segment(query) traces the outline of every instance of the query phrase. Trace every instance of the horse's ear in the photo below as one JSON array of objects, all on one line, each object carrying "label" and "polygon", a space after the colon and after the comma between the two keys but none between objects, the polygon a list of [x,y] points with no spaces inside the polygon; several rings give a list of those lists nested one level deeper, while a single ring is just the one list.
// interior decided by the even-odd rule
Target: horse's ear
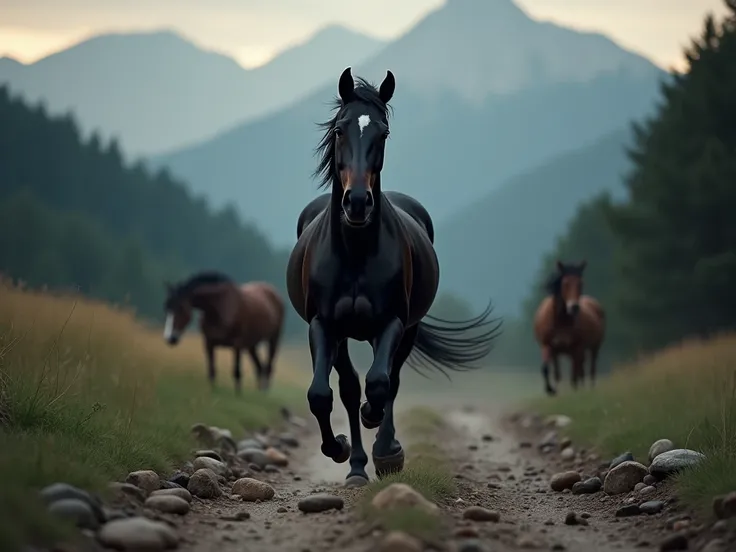
[{"label": "horse's ear", "polygon": [[349,103],[354,97],[354,81],[351,72],[351,67],[347,67],[340,76],[338,87],[338,92],[343,104]]},{"label": "horse's ear", "polygon": [[557,260],[556,263],[556,264],[558,271],[563,272],[564,270],[564,265],[561,260]]},{"label": "horse's ear", "polygon": [[587,260],[584,259],[584,260],[579,263],[579,269],[581,272],[586,268],[587,264]]},{"label": "horse's ear", "polygon": [[395,89],[396,84],[394,74],[389,70],[388,70],[385,78],[380,86],[379,91],[379,96],[385,105],[390,101],[393,96]]}]

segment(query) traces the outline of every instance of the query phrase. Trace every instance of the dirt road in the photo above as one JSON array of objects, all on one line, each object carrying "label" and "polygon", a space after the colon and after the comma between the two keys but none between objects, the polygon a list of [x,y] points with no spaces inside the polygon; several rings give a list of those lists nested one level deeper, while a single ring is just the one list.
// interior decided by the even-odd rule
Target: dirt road
[{"label": "dirt road", "polygon": [[[541,550],[598,551],[659,550],[661,543],[675,536],[671,525],[680,519],[691,550],[699,550],[710,538],[702,528],[690,523],[676,502],[667,502],[669,490],[666,483],[645,500],[663,499],[666,503],[662,512],[651,516],[617,517],[615,511],[630,502],[641,502],[632,493],[609,497],[603,493],[580,495],[550,490],[550,478],[555,472],[574,467],[584,474],[593,475],[599,462],[592,461],[584,451],[575,459],[561,460],[557,451],[543,456],[536,446],[542,431],[550,430],[541,424],[513,425],[503,417],[504,411],[433,402],[449,424],[441,445],[456,471],[457,493],[440,504],[449,529],[445,537],[436,542],[425,543],[425,549],[467,552],[536,549]],[[224,497],[216,500],[195,500],[186,518],[173,519],[183,540],[179,548],[186,552],[316,552],[324,550],[360,551],[379,550],[383,532],[362,522],[354,505],[361,489],[346,489],[341,487],[348,468],[346,464],[337,465],[320,454],[318,434],[309,426],[299,433],[300,446],[291,450],[289,466],[276,473],[255,474],[275,487],[276,495],[272,500],[254,503]],[[328,492],[345,498],[343,510],[304,515],[296,507],[300,499],[314,492]],[[477,522],[463,519],[463,511],[470,506],[480,506],[499,512],[499,522]],[[335,430],[347,433],[345,421],[338,421]],[[332,419],[341,420],[342,408],[336,408]],[[370,443],[373,436],[366,431],[365,442]],[[248,519],[236,521],[239,515]],[[720,536],[729,540],[733,535]]]}]

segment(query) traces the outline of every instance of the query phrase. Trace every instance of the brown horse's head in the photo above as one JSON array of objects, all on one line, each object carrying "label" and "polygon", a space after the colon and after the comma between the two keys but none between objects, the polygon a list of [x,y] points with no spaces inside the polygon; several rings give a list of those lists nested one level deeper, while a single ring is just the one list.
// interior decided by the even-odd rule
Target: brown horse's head
[{"label": "brown horse's head", "polygon": [[176,345],[185,329],[191,320],[192,316],[192,306],[191,301],[187,294],[183,292],[181,286],[172,285],[167,283],[167,296],[164,307],[166,318],[163,337],[165,341],[171,345]]},{"label": "brown horse's head", "polygon": [[552,290],[555,295],[561,298],[565,308],[565,312],[572,317],[576,317],[580,309],[580,298],[583,292],[583,273],[588,261],[584,260],[577,264],[566,264],[558,260],[557,263],[558,273],[553,281],[554,290]]}]

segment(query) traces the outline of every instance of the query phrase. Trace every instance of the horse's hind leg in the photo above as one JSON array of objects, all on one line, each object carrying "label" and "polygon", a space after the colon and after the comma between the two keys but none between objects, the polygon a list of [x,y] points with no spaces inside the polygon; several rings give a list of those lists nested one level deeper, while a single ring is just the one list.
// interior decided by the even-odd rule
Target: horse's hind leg
[{"label": "horse's hind leg", "polygon": [[372,452],[373,460],[377,475],[381,477],[389,473],[402,471],[404,463],[404,452],[400,443],[395,437],[394,412],[394,404],[400,384],[400,371],[412,351],[418,330],[418,324],[406,330],[393,359],[389,374],[389,394],[385,409],[385,415],[377,433]]},{"label": "horse's hind leg", "polygon": [[542,364],[541,369],[544,380],[546,393],[551,396],[556,394],[556,390],[552,387],[550,383],[549,366],[552,356],[552,350],[550,346],[546,345],[542,347]]},{"label": "horse's hind leg", "polygon": [[350,455],[350,446],[345,435],[334,435],[330,419],[333,402],[333,395],[330,385],[329,379],[333,364],[336,358],[337,348],[336,340],[328,334],[320,321],[316,318],[311,321],[309,329],[309,342],[313,365],[313,378],[307,393],[307,397],[311,412],[315,417],[319,425],[322,441],[321,450],[324,455],[331,458],[338,463],[346,462]]},{"label": "horse's hind leg", "polygon": [[263,365],[264,370],[263,375],[264,380],[263,385],[266,390],[269,388],[273,373],[274,360],[278,351],[280,337],[280,333],[278,333],[268,341],[268,361]]},{"label": "horse's hind leg", "polygon": [[361,388],[358,374],[353,365],[349,356],[347,339],[339,345],[334,366],[339,375],[339,389],[340,397],[347,412],[350,430],[351,451],[349,459],[350,469],[345,485],[351,487],[364,485],[368,483],[368,476],[365,469],[368,459],[362,441],[359,413],[361,394]]},{"label": "horse's hind leg", "polygon": [[254,366],[256,384],[258,389],[262,391],[265,390],[263,385],[264,379],[264,368],[257,353],[256,346],[254,346],[250,348],[249,347],[248,351]]},{"label": "horse's hind leg", "polygon": [[595,387],[596,370],[597,366],[597,362],[599,351],[599,347],[594,347],[591,351],[591,360],[590,371],[591,387]]},{"label": "horse's hind leg", "polygon": [[559,356],[553,351],[551,359],[553,365],[554,373],[554,377],[556,385],[558,387],[561,379],[561,373],[560,369]]},{"label": "horse's hind leg", "polygon": [[214,356],[214,345],[209,341],[205,339],[205,353],[207,365],[208,377],[211,387],[214,387],[215,382],[216,372]]},{"label": "horse's hind leg", "polygon": [[584,350],[582,351],[575,351],[571,356],[571,381],[573,389],[577,389],[578,385],[578,381],[582,379],[581,373],[583,372],[584,368],[584,364],[585,354]]},{"label": "horse's hind leg", "polygon": [[236,394],[241,395],[241,381],[242,377],[241,372],[241,349],[234,346],[233,351],[234,356],[233,359],[233,374],[235,390]]}]

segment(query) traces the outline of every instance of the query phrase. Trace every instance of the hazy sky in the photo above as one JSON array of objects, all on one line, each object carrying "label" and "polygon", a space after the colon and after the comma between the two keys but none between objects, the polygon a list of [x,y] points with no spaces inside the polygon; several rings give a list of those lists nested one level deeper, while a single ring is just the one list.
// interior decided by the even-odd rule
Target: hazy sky
[{"label": "hazy sky", "polygon": [[[372,0],[368,3],[357,0],[1,0],[0,5],[0,55],[10,55],[27,63],[68,46],[90,35],[108,31],[147,30],[164,27],[175,28],[202,46],[229,54],[246,66],[260,65],[286,46],[301,41],[320,27],[329,23],[339,23],[374,36],[390,38],[404,31],[428,11],[442,4],[445,0]],[[517,0],[518,4],[534,17],[551,20],[577,28],[603,32],[625,47],[638,51],[664,67],[680,66],[681,50],[691,36],[699,33],[706,12],[724,13],[723,0]],[[511,0],[485,0],[489,2],[507,2]]]}]

